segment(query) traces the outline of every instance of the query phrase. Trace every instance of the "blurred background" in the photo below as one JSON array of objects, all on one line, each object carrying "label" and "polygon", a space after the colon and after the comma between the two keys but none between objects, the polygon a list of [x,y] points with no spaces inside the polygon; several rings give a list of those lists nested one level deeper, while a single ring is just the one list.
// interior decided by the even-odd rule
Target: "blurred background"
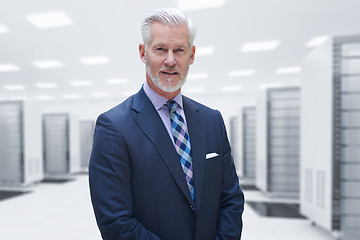
[{"label": "blurred background", "polygon": [[183,9],[197,27],[195,58],[182,93],[221,112],[226,124],[236,167],[246,199],[243,239],[308,239],[321,240],[340,239],[351,240],[360,238],[360,16],[360,2],[356,0],[206,0],[136,0],[132,1],[116,0],[0,0],[0,239],[101,239],[93,214],[88,191],[87,170],[95,122],[98,115],[123,101],[140,89],[145,79],[145,66],[139,59],[138,46],[142,41],[140,27],[147,15],[161,7],[177,7]]}]

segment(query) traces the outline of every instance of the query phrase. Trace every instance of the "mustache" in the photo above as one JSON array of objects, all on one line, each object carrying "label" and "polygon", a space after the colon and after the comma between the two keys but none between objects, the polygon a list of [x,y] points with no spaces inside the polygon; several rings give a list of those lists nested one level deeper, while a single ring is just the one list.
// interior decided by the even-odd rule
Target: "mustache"
[{"label": "mustache", "polygon": [[175,66],[176,67],[164,67],[159,70],[159,72],[162,71],[175,71],[179,73],[181,73],[180,69],[179,68]]}]

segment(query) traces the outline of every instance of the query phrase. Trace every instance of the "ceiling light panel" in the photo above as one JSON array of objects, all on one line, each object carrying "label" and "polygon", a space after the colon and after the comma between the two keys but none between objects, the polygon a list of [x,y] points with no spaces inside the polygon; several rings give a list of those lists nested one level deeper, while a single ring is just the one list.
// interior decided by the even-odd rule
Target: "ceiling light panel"
[{"label": "ceiling light panel", "polygon": [[64,12],[60,11],[54,11],[50,12],[46,12],[37,14],[26,15],[26,19],[38,28],[49,28],[67,26],[72,24],[72,21]]},{"label": "ceiling light panel", "polygon": [[196,56],[208,56],[213,55],[214,51],[214,47],[212,46],[198,46],[200,47],[196,47],[196,53],[195,51]]},{"label": "ceiling light panel", "polygon": [[278,68],[280,69],[276,70],[276,74],[292,74],[301,73],[302,69],[301,67],[295,66],[294,67],[290,67]]},{"label": "ceiling light panel", "polygon": [[81,80],[77,81],[72,81],[71,80],[70,85],[77,87],[88,86],[92,85],[92,83],[90,81],[86,80]]},{"label": "ceiling light panel", "polygon": [[29,100],[28,99],[28,98],[24,96],[13,96],[8,99],[15,101],[20,101],[18,100],[23,101]]},{"label": "ceiling light panel", "polygon": [[37,96],[36,99],[42,101],[47,101],[54,100],[54,97],[50,95],[44,95],[40,96]]},{"label": "ceiling light panel", "polygon": [[276,88],[283,87],[283,84],[279,83],[274,83],[272,84],[262,84],[257,87],[260,89]]},{"label": "ceiling light panel", "polygon": [[128,83],[128,79],[124,78],[114,78],[110,79],[108,79],[105,81],[109,84],[114,85],[120,84],[124,84]]},{"label": "ceiling light panel", "polygon": [[49,89],[56,88],[59,86],[55,83],[51,82],[43,82],[41,83],[36,83],[35,86],[42,89]]},{"label": "ceiling light panel", "polygon": [[247,43],[242,46],[241,51],[244,52],[253,52],[266,51],[270,51],[274,50],[278,47],[279,43],[279,41],[275,41],[275,40],[273,41],[267,41],[257,42]]},{"label": "ceiling light panel", "polygon": [[230,71],[228,74],[229,77],[240,77],[251,76],[255,74],[255,70],[251,69],[248,69],[244,70],[238,70]]},{"label": "ceiling light panel", "polygon": [[138,90],[131,90],[133,91],[129,90],[131,91],[123,91],[122,94],[124,97],[128,97],[132,95],[137,93]]},{"label": "ceiling light panel", "polygon": [[110,96],[110,94],[105,92],[101,92],[97,93],[93,93],[92,96],[95,98],[106,98]]},{"label": "ceiling light panel", "polygon": [[65,94],[64,97],[64,99],[69,100],[74,100],[82,98],[81,97],[81,95],[77,94]]},{"label": "ceiling light panel", "polygon": [[190,79],[204,79],[208,78],[208,74],[206,73],[189,73],[187,78]]},{"label": "ceiling light panel", "polygon": [[238,85],[236,86],[225,86],[221,88],[221,91],[224,92],[238,92],[242,90],[242,87]]},{"label": "ceiling light panel", "polygon": [[189,88],[185,89],[185,92],[188,93],[204,93],[205,91],[205,89],[203,88]]},{"label": "ceiling light panel", "polygon": [[85,65],[93,65],[102,64],[106,64],[110,62],[108,58],[104,56],[91,56],[89,57],[83,57],[79,59],[80,62]]},{"label": "ceiling light panel", "polygon": [[309,41],[306,45],[308,47],[316,47],[321,45],[330,37],[326,36],[317,36],[319,37],[315,37]]},{"label": "ceiling light panel", "polygon": [[9,32],[8,27],[7,29],[4,25],[0,24],[0,35],[1,33],[5,33]]},{"label": "ceiling light panel", "polygon": [[15,85],[4,85],[3,88],[7,90],[12,91],[24,90],[25,88],[25,86],[23,85],[17,85],[13,84]]},{"label": "ceiling light panel", "polygon": [[34,61],[33,64],[37,67],[41,69],[56,68],[64,67],[63,66],[63,65],[60,61],[56,60],[42,60],[40,61]]},{"label": "ceiling light panel", "polygon": [[19,71],[20,69],[21,68],[16,65],[12,64],[0,64],[0,72],[6,72]]},{"label": "ceiling light panel", "polygon": [[180,9],[187,10],[203,9],[208,8],[222,7],[224,5],[225,1],[226,0],[178,0],[178,6]]}]

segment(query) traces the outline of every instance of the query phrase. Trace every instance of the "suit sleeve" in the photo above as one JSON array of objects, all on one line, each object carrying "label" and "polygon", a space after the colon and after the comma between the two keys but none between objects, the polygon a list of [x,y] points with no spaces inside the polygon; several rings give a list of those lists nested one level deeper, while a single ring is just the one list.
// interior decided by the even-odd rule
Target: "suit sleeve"
[{"label": "suit sleeve", "polygon": [[236,172],[233,159],[231,155],[231,150],[223,120],[219,112],[219,116],[221,123],[222,128],[221,137],[223,153],[222,182],[222,186],[221,195],[218,218],[216,240],[233,240],[241,238],[242,226],[242,215],[244,208],[244,196],[242,191],[239,185],[239,181]]},{"label": "suit sleeve", "polygon": [[132,201],[131,180],[131,163],[126,148],[126,144],[121,133],[110,118],[103,114],[99,116],[96,124],[93,147],[89,167],[89,181],[91,198],[96,219],[103,239],[115,240],[119,239],[144,240],[158,240],[161,239],[153,233],[149,231],[138,221],[134,218],[134,214]]}]

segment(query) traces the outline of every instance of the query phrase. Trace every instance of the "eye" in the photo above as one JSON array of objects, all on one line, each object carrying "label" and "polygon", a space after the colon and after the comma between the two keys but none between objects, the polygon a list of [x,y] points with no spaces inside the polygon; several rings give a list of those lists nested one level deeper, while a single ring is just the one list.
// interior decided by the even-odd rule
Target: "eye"
[{"label": "eye", "polygon": [[180,49],[176,49],[175,52],[180,52],[178,53],[185,51],[183,49],[179,48]]},{"label": "eye", "polygon": [[155,49],[157,50],[155,51],[165,51],[165,49],[161,47],[159,47]]}]

